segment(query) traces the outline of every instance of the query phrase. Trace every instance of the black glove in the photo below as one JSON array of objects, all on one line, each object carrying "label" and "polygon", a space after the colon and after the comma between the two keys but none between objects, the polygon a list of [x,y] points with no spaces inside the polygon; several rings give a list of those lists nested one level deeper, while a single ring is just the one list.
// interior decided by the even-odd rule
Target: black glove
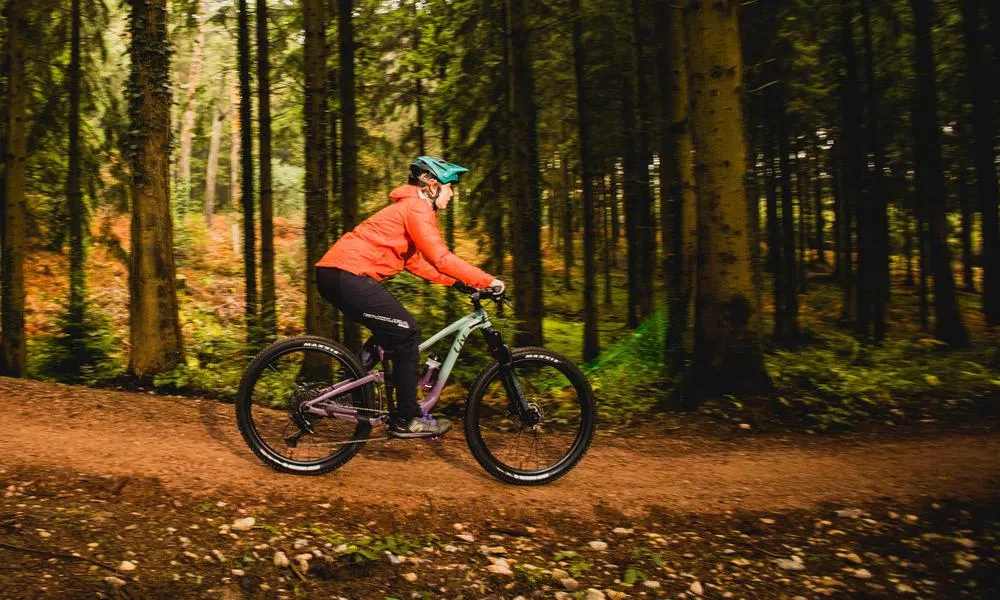
[{"label": "black glove", "polygon": [[476,288],[467,285],[460,281],[456,280],[451,287],[464,294],[470,295],[478,291]]}]

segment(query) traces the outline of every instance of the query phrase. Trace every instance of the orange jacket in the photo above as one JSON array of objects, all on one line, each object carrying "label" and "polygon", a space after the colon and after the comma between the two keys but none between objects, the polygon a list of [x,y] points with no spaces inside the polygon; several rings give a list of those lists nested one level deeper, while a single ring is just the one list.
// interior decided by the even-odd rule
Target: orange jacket
[{"label": "orange jacket", "polygon": [[370,217],[339,239],[316,264],[317,267],[333,267],[359,275],[369,276],[378,281],[394,276],[404,269],[426,280],[450,286],[457,280],[476,288],[487,288],[494,278],[480,269],[467,263],[448,250],[439,230],[435,212],[421,196],[416,185],[405,185],[392,190],[390,197],[393,203]]}]

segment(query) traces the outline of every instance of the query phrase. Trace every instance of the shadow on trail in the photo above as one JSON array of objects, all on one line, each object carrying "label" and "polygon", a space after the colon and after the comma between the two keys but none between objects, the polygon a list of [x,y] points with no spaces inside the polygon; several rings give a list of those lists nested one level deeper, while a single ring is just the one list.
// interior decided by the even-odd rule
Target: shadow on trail
[{"label": "shadow on trail", "polygon": [[199,400],[198,409],[201,422],[209,437],[242,461],[248,464],[260,464],[252,454],[250,450],[244,443],[239,433],[235,418],[233,404],[203,400]]}]

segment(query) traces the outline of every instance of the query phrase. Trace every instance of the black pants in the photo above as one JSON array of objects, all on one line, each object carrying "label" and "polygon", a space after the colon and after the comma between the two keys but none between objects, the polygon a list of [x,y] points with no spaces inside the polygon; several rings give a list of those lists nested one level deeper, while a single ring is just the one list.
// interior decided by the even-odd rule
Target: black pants
[{"label": "black pants", "polygon": [[361,323],[371,330],[377,343],[392,354],[398,415],[406,421],[421,414],[417,402],[417,389],[420,334],[419,324],[400,302],[379,283],[369,277],[355,275],[340,269],[319,267],[317,271],[318,290],[322,297],[342,311],[351,320]]}]

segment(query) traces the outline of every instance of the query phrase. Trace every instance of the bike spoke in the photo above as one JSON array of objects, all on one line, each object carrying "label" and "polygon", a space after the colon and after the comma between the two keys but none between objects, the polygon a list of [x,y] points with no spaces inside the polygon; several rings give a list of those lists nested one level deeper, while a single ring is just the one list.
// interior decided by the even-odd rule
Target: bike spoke
[{"label": "bike spoke", "polygon": [[[480,435],[487,450],[497,462],[507,468],[526,474],[540,473],[562,462],[570,453],[582,434],[583,414],[581,394],[561,370],[549,362],[523,361],[514,364],[514,372],[531,415],[521,415],[520,402],[509,399],[497,375],[481,398],[478,417]],[[525,422],[529,418],[537,418],[538,422],[532,425]],[[511,405],[518,414],[509,417]]]}]

